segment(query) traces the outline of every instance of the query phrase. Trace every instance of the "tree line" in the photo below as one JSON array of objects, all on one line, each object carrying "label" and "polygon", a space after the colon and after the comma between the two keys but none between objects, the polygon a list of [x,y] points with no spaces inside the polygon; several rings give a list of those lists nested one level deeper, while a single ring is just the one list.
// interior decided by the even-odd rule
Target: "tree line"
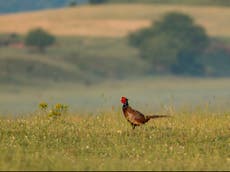
[{"label": "tree line", "polygon": [[[151,65],[151,69],[149,72],[154,75],[163,74],[171,74],[189,76],[230,76],[230,46],[218,40],[216,40],[208,36],[205,30],[202,26],[195,24],[194,20],[188,15],[176,12],[172,12],[167,14],[160,20],[153,23],[150,27],[139,30],[128,35],[129,44],[138,49],[140,58],[146,61]],[[24,38],[24,44],[28,47],[44,53],[46,48],[54,44],[56,40],[55,36],[40,28],[36,28],[29,31]],[[17,34],[11,34],[4,37],[0,37],[0,46],[6,46],[10,44],[19,42]]]}]

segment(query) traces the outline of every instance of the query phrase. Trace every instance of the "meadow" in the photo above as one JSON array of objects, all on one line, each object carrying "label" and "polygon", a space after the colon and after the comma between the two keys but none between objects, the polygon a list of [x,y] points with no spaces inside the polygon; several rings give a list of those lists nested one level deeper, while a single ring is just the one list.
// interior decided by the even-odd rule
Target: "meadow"
[{"label": "meadow", "polygon": [[[56,118],[49,117],[45,112],[38,110],[32,114],[15,118],[5,117],[0,117],[0,149],[1,153],[0,158],[0,170],[221,170],[230,170],[230,140],[229,123],[230,117],[229,112],[221,112],[215,113],[211,111],[199,109],[193,112],[183,111],[176,111],[171,109],[169,114],[173,117],[155,120],[133,130],[124,118],[120,111],[114,110],[97,112],[92,114],[72,113],[64,113]],[[167,112],[161,111],[162,114]]]},{"label": "meadow", "polygon": [[[168,11],[178,11],[187,13],[194,17],[195,21],[205,27],[211,37],[229,43],[230,32],[229,25],[230,10],[225,7],[135,4],[129,5],[125,4],[119,5],[110,4],[97,6],[85,6],[38,12],[29,12],[20,14],[0,15],[0,33],[13,32],[24,34],[30,29],[36,27],[42,27],[57,36],[57,42],[44,53],[35,52],[27,47],[13,47],[16,45],[0,48],[0,70],[0,170],[221,170],[230,171],[230,95],[229,91],[230,85],[230,78],[213,78],[179,77],[168,75],[154,75],[150,73],[151,66],[139,57],[138,50],[130,46],[125,36],[132,31],[148,26]],[[133,130],[122,115],[120,99],[121,96],[128,96],[131,106],[147,115],[154,114],[171,115],[170,118],[154,120]],[[58,116],[50,116],[48,112],[41,110],[38,105],[42,102],[47,102],[50,108],[59,102],[68,105],[68,111]]]}]

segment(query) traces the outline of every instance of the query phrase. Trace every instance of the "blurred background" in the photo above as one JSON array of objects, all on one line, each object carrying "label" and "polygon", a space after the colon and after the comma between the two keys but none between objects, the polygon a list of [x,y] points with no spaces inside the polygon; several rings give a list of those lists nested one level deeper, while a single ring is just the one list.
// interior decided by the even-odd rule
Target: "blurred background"
[{"label": "blurred background", "polygon": [[230,0],[99,0],[0,0],[0,114],[4,115],[29,113],[36,111],[40,102],[68,104],[72,112],[99,112],[105,109],[120,110],[120,96],[128,96],[132,107],[141,108],[147,113],[174,108],[182,109],[210,108],[217,111],[230,110],[230,20]]}]

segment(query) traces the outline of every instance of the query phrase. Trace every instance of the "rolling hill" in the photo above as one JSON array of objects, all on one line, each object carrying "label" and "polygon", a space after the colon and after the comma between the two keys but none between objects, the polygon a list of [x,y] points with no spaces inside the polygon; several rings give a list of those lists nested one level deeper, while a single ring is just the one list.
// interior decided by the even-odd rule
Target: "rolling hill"
[{"label": "rolling hill", "polygon": [[[0,34],[11,33],[25,34],[32,28],[40,27],[57,36],[57,41],[55,45],[47,49],[46,53],[39,53],[30,51],[27,47],[17,47],[11,46],[5,47],[1,47],[0,64],[0,83],[35,84],[46,84],[58,81],[71,82],[75,81],[87,84],[107,79],[118,79],[144,76],[150,72],[150,65],[139,57],[138,50],[130,46],[125,36],[131,32],[150,25],[152,21],[158,20],[166,13],[172,11],[179,11],[190,15],[194,18],[196,22],[204,26],[208,33],[213,37],[224,39],[228,42],[230,35],[230,25],[228,21],[230,17],[230,10],[226,7],[187,6],[171,5],[117,4],[106,4],[108,5],[90,6],[83,6],[72,8],[67,8],[52,10],[45,10],[41,11],[16,14],[0,15],[0,21],[1,25],[0,30]],[[228,63],[224,66],[228,67]]]},{"label": "rolling hill", "polygon": [[192,16],[198,24],[201,24],[207,31],[209,35],[214,36],[230,37],[230,24],[228,21],[230,17],[230,10],[226,7],[208,7],[204,6],[200,7],[191,6],[165,5],[152,5],[136,4],[128,5],[122,4],[124,5],[111,5],[89,6],[82,6],[74,8],[66,8],[54,10],[47,10],[36,12],[30,12],[18,14],[4,15],[0,16],[0,21],[1,25],[0,30],[1,33],[12,32],[24,34],[29,30],[36,27],[41,27],[54,34],[61,35],[93,36],[104,37],[119,37],[124,36],[131,32],[141,28],[149,26],[154,21],[158,20],[164,14],[171,11],[178,11]]}]

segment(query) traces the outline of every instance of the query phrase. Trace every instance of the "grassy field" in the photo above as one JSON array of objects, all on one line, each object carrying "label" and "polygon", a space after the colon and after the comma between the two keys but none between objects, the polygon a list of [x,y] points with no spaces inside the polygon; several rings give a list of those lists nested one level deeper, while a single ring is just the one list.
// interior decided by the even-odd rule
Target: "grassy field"
[{"label": "grassy field", "polygon": [[46,10],[38,12],[30,12],[18,14],[4,15],[0,16],[0,21],[1,25],[0,32],[14,32],[22,34],[26,33],[30,29],[37,27],[42,27],[52,33],[58,35],[74,35],[108,37],[119,37],[124,36],[133,31],[150,25],[152,21],[156,21],[164,14],[168,12],[175,11],[183,12],[192,16],[198,24],[201,24],[207,31],[210,36],[230,36],[230,25],[228,21],[230,17],[230,11],[228,7],[193,6],[173,5],[160,5],[156,4],[152,5],[147,4],[124,4],[120,5],[108,4],[110,5],[88,6],[82,6],[74,8],[67,8],[56,10]]},{"label": "grassy field", "polygon": [[[75,82],[88,85],[111,79],[127,79],[135,77],[135,78],[146,77],[146,75],[151,75],[151,64],[139,57],[138,49],[131,47],[128,42],[128,38],[118,38],[78,37],[75,36],[71,37],[57,37],[57,41],[54,46],[49,47],[45,53],[33,52],[27,47],[16,48],[11,46],[7,47],[3,47],[0,49],[1,53],[0,58],[0,83],[14,85],[46,85],[54,82],[58,83],[63,82]],[[224,42],[228,47],[230,43],[230,39],[226,37],[224,38],[218,38],[220,42]],[[228,73],[227,62],[226,64],[226,70],[222,70],[227,74]],[[209,59],[207,62],[212,63]]]},{"label": "grassy field", "polygon": [[[85,6],[38,12],[7,15],[0,15],[0,21],[1,25],[0,32],[16,32],[22,34],[35,27],[42,27],[54,34],[58,35],[56,44],[43,53],[34,52],[25,47],[18,48],[12,47],[1,47],[0,66],[0,170],[230,170],[230,101],[230,78],[192,78],[169,76],[147,76],[150,67],[148,63],[139,58],[138,51],[128,45],[128,40],[123,37],[130,32],[150,25],[151,21],[155,21],[168,11],[178,11],[187,13],[194,17],[195,21],[203,25],[211,36],[215,36],[229,43],[230,27],[228,20],[230,16],[230,10],[226,7],[205,7],[170,5],[142,5],[138,4],[128,5],[111,5]],[[127,96],[130,100],[130,104],[135,108],[146,114],[166,114],[173,116],[170,118],[151,121],[145,125],[133,130],[121,114],[120,96]],[[69,111],[56,118],[51,118],[45,112],[38,109],[38,104],[43,101],[48,102],[49,106],[60,103],[69,105]],[[85,37],[74,37],[81,35]]]},{"label": "grassy field", "polygon": [[[230,80],[221,78],[179,78],[171,77],[165,78],[159,77],[140,80],[110,81],[88,86],[73,84],[68,86],[64,84],[28,87],[12,85],[8,86],[0,85],[1,98],[0,103],[1,114],[0,119],[0,170],[230,170],[230,142],[229,123],[230,117],[229,94]],[[121,106],[119,100],[121,96],[127,96],[130,100],[130,104],[135,108],[146,114],[167,114],[172,116],[171,118],[155,120],[133,130],[122,115]],[[69,112],[55,119],[38,109],[38,103],[45,101],[51,106],[57,103],[69,104]]]},{"label": "grassy field", "polygon": [[[96,112],[92,114],[65,114],[55,119],[49,117],[45,114],[41,112],[37,112],[28,116],[16,118],[0,118],[0,136],[1,140],[0,145],[0,170],[221,170],[230,170],[230,141],[229,124],[230,116],[228,112],[221,112],[215,113],[201,110],[197,110],[192,113],[185,111],[170,111],[171,118],[155,120],[133,130],[121,114],[121,111],[112,110],[106,111]],[[165,110],[160,113],[165,113]]]},{"label": "grassy field", "polygon": [[144,74],[148,71],[150,66],[138,56],[138,50],[128,45],[127,39],[123,38],[102,38],[80,37],[58,37],[55,45],[47,49],[46,53],[33,52],[27,47],[18,48],[12,47],[1,47],[0,64],[0,83],[21,84],[31,84],[35,83],[40,85],[56,81],[57,82],[63,81],[65,82],[92,83],[98,82],[102,79],[107,78],[120,78],[136,76],[140,76]]}]

